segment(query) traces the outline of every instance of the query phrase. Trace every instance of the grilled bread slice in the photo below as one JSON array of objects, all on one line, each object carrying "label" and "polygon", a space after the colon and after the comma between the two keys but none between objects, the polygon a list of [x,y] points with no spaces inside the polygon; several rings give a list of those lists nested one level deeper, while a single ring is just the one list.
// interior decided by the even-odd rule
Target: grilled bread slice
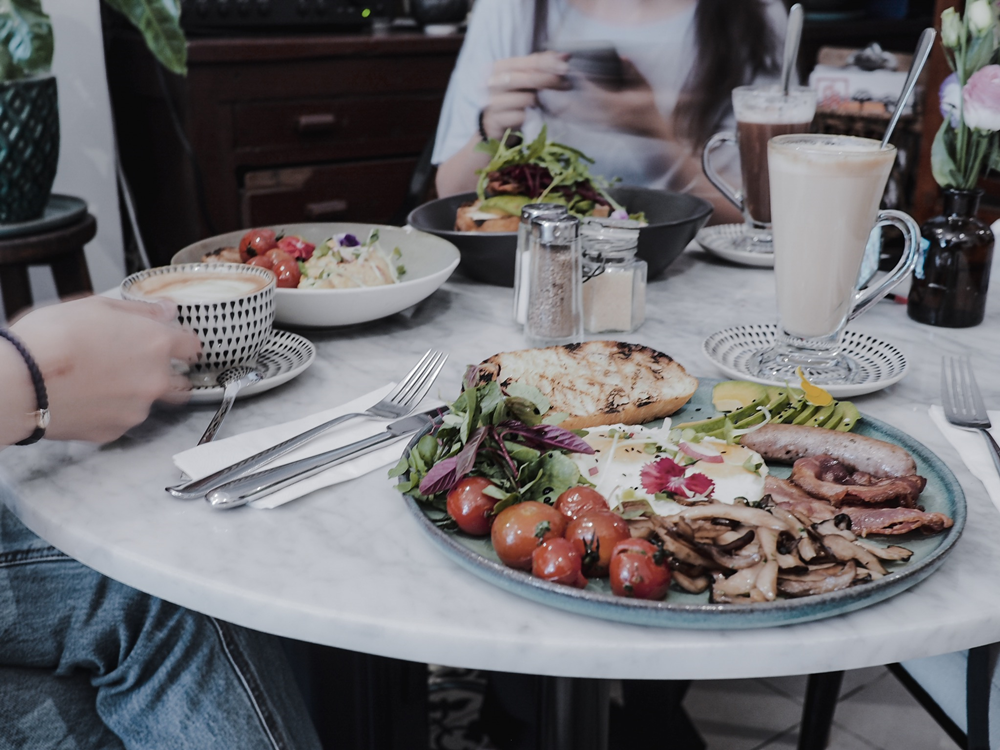
[{"label": "grilled bread slice", "polygon": [[672,414],[687,402],[696,390],[698,381],[668,355],[644,346],[612,341],[591,341],[586,343],[500,353],[482,362],[478,368],[479,383],[495,380],[503,387],[514,381],[537,387],[550,401],[552,410],[570,415],[561,425],[569,430],[617,423],[640,424]]},{"label": "grilled bread slice", "polygon": [[477,214],[481,200],[474,203],[465,205],[457,209],[455,231],[500,232],[517,232],[520,221],[519,216],[497,214],[495,218],[489,219],[471,218]]}]

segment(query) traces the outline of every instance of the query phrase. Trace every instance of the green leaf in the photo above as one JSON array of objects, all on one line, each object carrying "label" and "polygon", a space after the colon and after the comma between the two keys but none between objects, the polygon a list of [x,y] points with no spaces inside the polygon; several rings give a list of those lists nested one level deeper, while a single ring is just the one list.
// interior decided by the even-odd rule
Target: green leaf
[{"label": "green leaf", "polygon": [[953,157],[955,135],[954,130],[946,119],[939,129],[932,144],[931,155],[931,164],[933,177],[938,184],[943,187],[962,187],[962,181]]},{"label": "green leaf", "polygon": [[511,396],[507,398],[505,402],[507,409],[515,419],[531,426],[535,426],[541,423],[543,417],[537,411],[534,403],[524,398]]},{"label": "green leaf", "polygon": [[550,451],[537,460],[525,465],[521,471],[521,478],[531,479],[527,482],[521,482],[522,486],[521,499],[552,503],[566,490],[581,483],[581,477],[577,465],[566,455],[557,451]]},{"label": "green leaf", "polygon": [[0,0],[0,47],[6,48],[6,56],[0,62],[0,80],[11,80],[37,74],[47,73],[51,67],[54,45],[50,17],[43,12],[40,0]]},{"label": "green leaf", "polygon": [[509,383],[506,389],[509,396],[516,397],[529,401],[535,406],[540,414],[544,414],[548,412],[551,406],[550,402],[538,388],[528,384],[516,382]]},{"label": "green leaf", "polygon": [[187,75],[187,50],[185,37],[179,23],[179,5],[172,0],[105,0],[108,6],[124,15],[142,34],[150,51],[167,69],[176,74]]}]

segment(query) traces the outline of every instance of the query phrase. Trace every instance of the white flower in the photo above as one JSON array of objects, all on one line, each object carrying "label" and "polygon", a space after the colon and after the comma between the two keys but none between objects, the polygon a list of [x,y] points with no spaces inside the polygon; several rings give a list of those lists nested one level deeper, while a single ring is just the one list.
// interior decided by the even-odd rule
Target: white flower
[{"label": "white flower", "polygon": [[957,13],[954,8],[946,8],[941,15],[941,37],[942,43],[946,48],[955,49],[959,47],[963,30],[961,17]]},{"label": "white flower", "polygon": [[966,12],[967,14],[969,27],[972,33],[977,36],[983,35],[992,28],[996,21],[996,14],[989,0],[973,0],[969,5]]}]

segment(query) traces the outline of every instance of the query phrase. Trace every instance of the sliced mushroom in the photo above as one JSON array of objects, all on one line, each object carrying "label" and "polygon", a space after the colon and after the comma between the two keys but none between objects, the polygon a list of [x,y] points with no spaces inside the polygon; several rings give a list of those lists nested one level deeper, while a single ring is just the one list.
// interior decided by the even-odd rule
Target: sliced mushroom
[{"label": "sliced mushroom", "polygon": [[715,540],[715,544],[718,549],[725,552],[733,552],[741,549],[753,541],[756,535],[755,529],[742,529],[738,531],[728,531]]},{"label": "sliced mushroom", "polygon": [[887,561],[908,561],[913,554],[912,550],[898,545],[892,545],[888,547],[883,547],[867,540],[858,538],[853,542],[872,553],[874,556]]},{"label": "sliced mushroom", "polygon": [[657,530],[657,535],[662,542],[665,550],[683,562],[693,565],[715,569],[719,566],[709,556],[703,555],[688,544],[671,533],[668,527],[660,526]]},{"label": "sliced mushroom", "polygon": [[633,538],[650,539],[654,536],[655,532],[656,526],[652,519],[642,517],[631,519],[627,521],[631,534]]},{"label": "sliced mushroom", "polygon": [[870,552],[838,535],[828,535],[823,537],[823,544],[834,556],[843,561],[856,560],[876,577],[884,576],[887,572],[876,557]]},{"label": "sliced mushroom", "polygon": [[769,560],[761,566],[755,581],[755,590],[761,593],[766,601],[772,601],[776,598],[777,592],[777,581],[779,570],[778,562],[775,560]]},{"label": "sliced mushroom", "polygon": [[819,581],[808,580],[796,575],[781,575],[778,579],[778,591],[787,596],[795,597],[826,593],[846,588],[852,584],[857,571],[857,564],[852,560],[841,566],[837,572],[832,571]]},{"label": "sliced mushroom", "polygon": [[705,574],[694,577],[690,577],[681,572],[674,570],[672,578],[673,582],[680,588],[689,593],[698,594],[702,593],[710,587],[712,583],[711,577]]},{"label": "sliced mushroom", "polygon": [[723,503],[711,503],[690,507],[680,512],[677,516],[689,521],[706,518],[713,519],[729,519],[748,526],[761,526],[778,530],[790,530],[785,522],[765,510],[739,505],[730,505]]},{"label": "sliced mushroom", "polygon": [[[814,531],[824,537],[831,535],[835,535],[840,536],[850,542],[856,541],[857,537],[849,529],[849,517],[843,514],[841,514],[836,517],[813,525]],[[841,524],[837,524],[837,519],[848,518],[847,528],[844,528]]]}]

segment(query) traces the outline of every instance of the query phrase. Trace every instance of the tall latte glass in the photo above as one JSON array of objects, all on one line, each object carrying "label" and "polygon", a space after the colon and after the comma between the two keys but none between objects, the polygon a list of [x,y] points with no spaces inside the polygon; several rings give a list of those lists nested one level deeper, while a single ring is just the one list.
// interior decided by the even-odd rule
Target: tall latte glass
[{"label": "tall latte glass", "polygon": [[[742,243],[743,250],[771,252],[771,214],[767,152],[767,141],[778,135],[808,132],[816,110],[816,95],[814,90],[807,88],[792,88],[786,96],[780,87],[741,86],[733,90],[732,99],[737,128],[735,133],[727,132],[717,133],[707,142],[702,156],[703,169],[710,182],[744,214],[746,230]],[[737,190],[726,182],[712,166],[713,153],[724,144],[738,145],[743,185],[742,191]]]},{"label": "tall latte glass", "polygon": [[[794,379],[796,368],[801,367],[813,383],[837,384],[854,382],[859,375],[857,365],[840,351],[845,324],[867,310],[913,270],[920,233],[913,219],[902,212],[878,209],[897,150],[892,146],[882,149],[878,141],[848,136],[806,134],[774,137],[768,144],[772,228],[779,323],[775,346],[757,354],[749,366],[760,377],[778,381]],[[875,225],[893,225],[901,230],[907,243],[902,257],[894,270],[874,288],[858,291],[860,269],[869,235]]]}]

